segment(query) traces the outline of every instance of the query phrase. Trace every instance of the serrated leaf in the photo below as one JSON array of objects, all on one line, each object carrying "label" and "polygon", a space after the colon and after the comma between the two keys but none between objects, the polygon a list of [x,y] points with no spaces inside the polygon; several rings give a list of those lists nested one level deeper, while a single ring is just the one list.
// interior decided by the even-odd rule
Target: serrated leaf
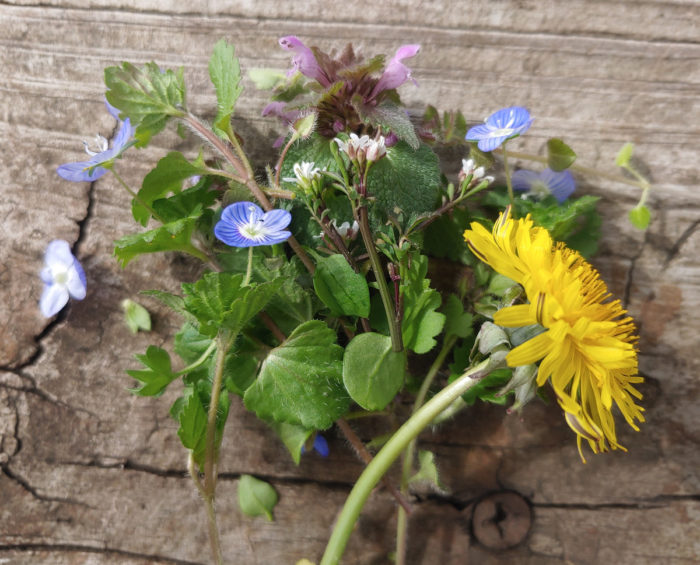
[{"label": "serrated leaf", "polygon": [[403,297],[404,313],[402,324],[402,333],[404,346],[419,354],[425,353],[434,347],[437,343],[434,338],[441,332],[445,322],[445,315],[437,311],[442,302],[440,294],[435,290],[429,287],[430,281],[426,278],[428,263],[427,257],[414,254],[411,260],[411,268],[402,272],[403,282],[401,289]]},{"label": "serrated leaf", "polygon": [[384,335],[372,332],[356,335],[347,346],[343,360],[343,382],[347,390],[354,401],[366,410],[382,410],[395,396],[404,384],[406,357],[405,350],[401,352],[393,352],[391,338]]},{"label": "serrated leaf", "polygon": [[644,205],[639,205],[629,211],[628,215],[629,219],[633,226],[641,230],[647,229],[651,219],[651,214],[649,209]]},{"label": "serrated leaf", "polygon": [[450,294],[445,304],[444,311],[445,317],[445,324],[444,328],[446,337],[452,335],[457,337],[464,338],[472,333],[472,315],[464,310],[463,302],[454,294]]},{"label": "serrated leaf", "polygon": [[574,162],[577,156],[575,152],[565,143],[560,139],[552,138],[547,141],[548,165],[551,170],[558,172],[562,171],[570,167]]},{"label": "serrated leaf", "polygon": [[620,167],[625,167],[629,165],[631,159],[634,152],[634,144],[630,142],[626,142],[621,148],[616,156],[615,164]]},{"label": "serrated leaf", "polygon": [[206,443],[207,413],[198,393],[195,391],[190,390],[189,397],[186,398],[179,414],[179,420],[180,426],[177,433],[184,447],[192,451],[195,462],[201,466],[205,455]]},{"label": "serrated leaf", "polygon": [[251,318],[259,313],[284,282],[281,278],[265,283],[241,286],[244,278],[243,274],[217,273],[207,273],[197,282],[192,284],[186,283],[181,286],[185,295],[184,299],[185,307],[199,322],[199,332],[206,336],[213,337],[218,333],[220,328],[224,327],[235,333],[239,332]]},{"label": "serrated leaf", "polygon": [[268,422],[290,453],[294,462],[298,465],[300,461],[302,450],[306,442],[313,432],[313,430],[305,428],[301,426],[284,422]]},{"label": "serrated leaf", "polygon": [[157,290],[146,290],[139,293],[147,296],[151,296],[155,298],[175,312],[183,316],[188,321],[193,321],[194,319],[185,308],[183,297],[168,292]]},{"label": "serrated leaf", "polygon": [[278,496],[275,490],[269,483],[248,475],[241,475],[238,486],[238,496],[239,506],[244,515],[251,517],[265,516],[268,521],[273,521],[273,517],[272,512],[278,500]]},{"label": "serrated leaf", "polygon": [[[171,152],[159,160],[156,166],[144,177],[141,188],[138,193],[140,201],[135,199],[132,202],[132,213],[135,220],[146,226],[151,215],[149,211],[141,202],[151,206],[154,201],[171,193],[179,193],[182,188],[182,182],[190,177],[205,173],[207,169],[189,162],[180,152]],[[168,221],[179,219],[179,217],[166,219]]]},{"label": "serrated leaf", "polygon": [[313,320],[301,325],[279,346],[269,352],[262,365],[257,380],[244,394],[244,402],[247,408],[266,421],[285,422],[313,429],[327,429],[339,417],[347,411],[350,400],[341,382],[343,349],[335,343],[336,335],[323,321]]},{"label": "serrated leaf", "polygon": [[195,228],[197,218],[190,217],[165,224],[158,228],[144,232],[125,236],[116,241],[114,253],[123,268],[136,257],[143,254],[165,251],[181,251],[192,255],[206,261],[206,257],[191,244],[191,236]]},{"label": "serrated leaf", "polygon": [[140,330],[147,331],[151,331],[151,318],[149,312],[141,305],[130,299],[124,299],[121,303],[125,316],[125,321],[131,332],[135,334]]},{"label": "serrated leaf", "polygon": [[365,317],[369,315],[370,302],[369,289],[365,277],[355,272],[342,255],[337,254],[319,260],[313,278],[314,288],[318,296],[334,315],[343,315]]},{"label": "serrated leaf", "polygon": [[222,39],[215,44],[212,56],[209,62],[209,74],[217,94],[217,113],[214,123],[215,127],[227,133],[230,129],[230,120],[234,110],[235,103],[242,92],[240,68],[239,62],[235,55],[235,47]]},{"label": "serrated leaf", "polygon": [[161,131],[170,117],[181,117],[185,115],[185,86],[181,69],[176,73],[171,70],[162,71],[156,63],[150,62],[139,68],[127,62],[123,62],[121,66],[106,67],[104,73],[107,90],[105,95],[109,103],[131,119],[136,128],[135,136],[139,146],[147,145],[151,137]]},{"label": "serrated leaf", "polygon": [[126,373],[143,384],[138,388],[131,390],[136,394],[142,396],[156,396],[161,394],[165,389],[178,375],[172,371],[170,356],[166,350],[155,346],[149,346],[144,354],[137,354],[136,357],[147,369],[135,370],[127,370]]}]

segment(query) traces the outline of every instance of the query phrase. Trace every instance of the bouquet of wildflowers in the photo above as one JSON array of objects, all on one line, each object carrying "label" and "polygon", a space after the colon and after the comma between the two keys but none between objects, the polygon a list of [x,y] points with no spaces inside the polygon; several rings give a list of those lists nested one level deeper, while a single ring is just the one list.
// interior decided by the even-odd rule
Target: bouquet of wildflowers
[{"label": "bouquet of wildflowers", "polygon": [[[499,110],[471,129],[462,114],[428,107],[420,118],[410,116],[396,90],[413,79],[405,61],[419,54],[419,45],[404,45],[391,57],[362,58],[349,46],[339,53],[326,53],[290,35],[279,42],[293,57],[290,71],[250,70],[250,78],[272,98],[262,113],[282,122],[273,161],[257,176],[236,129],[235,105],[242,92],[240,67],[232,45],[217,42],[208,67],[217,98],[216,114],[207,121],[189,112],[182,70],[163,69],[153,62],[140,67],[127,63],[105,69],[107,109],[120,124],[114,140],[85,144],[89,159],[60,166],[57,173],[66,180],[91,182],[110,172],[131,195],[133,218],[142,227],[115,242],[115,258],[125,267],[142,254],[177,251],[202,261],[201,277],[174,294],[155,289],[143,291],[175,311],[183,320],[170,352],[153,344],[136,356],[140,366],[126,371],[135,381],[134,395],[158,396],[168,387],[178,387],[179,396],[169,409],[187,456],[189,473],[205,504],[213,561],[224,563],[216,519],[216,486],[221,443],[231,402],[239,402],[269,425],[297,463],[307,450],[329,455],[324,433],[335,425],[367,465],[340,513],[321,564],[338,563],[362,507],[374,487],[382,480],[398,502],[396,563],[405,563],[405,538],[413,481],[431,479],[439,489],[438,463],[430,452],[416,452],[416,439],[422,430],[477,402],[497,403],[517,412],[538,395],[556,400],[585,460],[585,447],[596,453],[619,448],[613,408],[635,429],[642,420],[634,323],[585,258],[595,253],[600,223],[594,196],[574,197],[574,172],[591,172],[575,164],[576,153],[560,139],[549,139],[546,156],[515,153],[510,148],[535,120],[519,105]],[[86,275],[66,242],[57,240],[47,246],[40,309],[47,318],[56,315],[70,300],[86,297]],[[195,158],[175,151],[163,156],[138,187],[130,187],[117,173],[127,150],[144,146],[170,123],[183,135],[196,134],[205,144]],[[278,496],[270,484],[245,475],[238,486],[241,512],[271,518]],[[619,177],[642,188],[640,203],[630,213],[630,220],[643,230],[650,220],[645,203],[649,186],[630,164],[632,146],[626,145],[615,161],[635,178]],[[372,443],[381,447],[373,456],[347,421],[362,416],[384,419],[388,433]],[[464,275],[437,290],[431,282],[431,261],[452,261]],[[127,321],[134,331],[151,329],[148,311],[130,299],[124,303]],[[448,147],[463,157],[459,174],[446,174],[440,158]],[[511,170],[508,156],[537,163],[536,170]],[[395,485],[384,475],[402,457],[400,479]],[[502,162],[504,183],[486,174]]]}]

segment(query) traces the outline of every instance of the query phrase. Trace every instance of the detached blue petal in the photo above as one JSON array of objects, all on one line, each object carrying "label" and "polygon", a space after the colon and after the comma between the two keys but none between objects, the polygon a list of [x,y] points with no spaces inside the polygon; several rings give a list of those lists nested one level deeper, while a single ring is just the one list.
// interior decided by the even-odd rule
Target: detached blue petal
[{"label": "detached blue petal", "polygon": [[54,240],[47,247],[44,260],[44,266],[40,274],[42,280],[45,284],[39,303],[41,313],[46,317],[51,317],[58,313],[68,302],[69,297],[80,300],[86,297],[86,278],[83,268],[71,252],[69,244],[63,240]]},{"label": "detached blue petal", "polygon": [[324,436],[318,434],[314,441],[313,448],[324,458],[328,456],[330,451],[327,441]]}]

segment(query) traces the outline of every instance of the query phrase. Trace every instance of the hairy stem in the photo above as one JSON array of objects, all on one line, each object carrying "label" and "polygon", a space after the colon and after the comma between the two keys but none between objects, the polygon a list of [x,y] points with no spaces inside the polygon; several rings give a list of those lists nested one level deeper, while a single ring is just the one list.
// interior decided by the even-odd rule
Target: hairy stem
[{"label": "hairy stem", "polygon": [[372,265],[387,319],[389,325],[393,352],[399,352],[403,351],[403,346],[400,321],[397,314],[383,271],[382,265],[374,244],[369,224],[367,208],[363,204],[358,210],[360,231]]},{"label": "hairy stem", "polygon": [[373,489],[411,441],[444,409],[473,386],[487,374],[488,359],[468,371],[437,394],[406,421],[378,453],[359,478],[351,492],[338,518],[320,565],[337,565],[340,561],[355,524],[364,505]]},{"label": "hairy stem", "polygon": [[510,170],[508,160],[508,155],[506,149],[507,141],[502,144],[502,152],[505,172],[508,194],[510,203],[512,210],[513,218],[516,214],[514,195],[513,190]]},{"label": "hairy stem", "polygon": [[128,185],[116,171],[112,167],[111,171],[117,180],[127,191],[131,196],[131,197],[148,210],[148,211],[155,219],[164,224],[165,222],[159,214],[139,196],[136,192],[131,189]]}]

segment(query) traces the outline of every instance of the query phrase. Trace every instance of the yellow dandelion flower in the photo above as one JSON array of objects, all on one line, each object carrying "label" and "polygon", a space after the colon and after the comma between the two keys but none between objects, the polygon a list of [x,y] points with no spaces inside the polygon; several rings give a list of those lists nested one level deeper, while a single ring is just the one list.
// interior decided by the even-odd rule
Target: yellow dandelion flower
[{"label": "yellow dandelion flower", "polygon": [[475,255],[495,270],[522,285],[530,303],[503,308],[494,315],[494,323],[506,327],[517,327],[538,324],[547,330],[510,351],[506,359],[510,367],[540,362],[537,380],[538,387],[550,382],[569,425],[577,434],[578,447],[583,461],[582,440],[587,440],[594,453],[625,448],[618,444],[612,410],[614,402],[630,426],[638,431],[635,421],[644,422],[643,409],[634,402],[642,397],[633,385],[644,380],[638,375],[635,326],[618,300],[613,300],[597,271],[576,252],[552,240],[546,229],[534,226],[530,217],[513,220],[509,209],[499,217],[491,233],[475,221],[463,236]]}]

